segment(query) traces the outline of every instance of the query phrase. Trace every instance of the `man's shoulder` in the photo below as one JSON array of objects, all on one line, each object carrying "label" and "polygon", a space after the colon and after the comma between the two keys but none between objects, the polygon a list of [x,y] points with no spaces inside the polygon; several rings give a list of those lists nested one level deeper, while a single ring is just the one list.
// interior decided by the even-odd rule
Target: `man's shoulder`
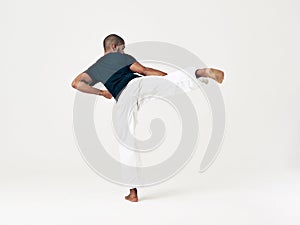
[{"label": "man's shoulder", "polygon": [[121,54],[124,55],[125,55],[126,60],[131,63],[133,63],[137,61],[133,56],[125,53]]},{"label": "man's shoulder", "polygon": [[114,53],[109,53],[105,55],[101,58],[99,60],[100,62],[111,63],[124,64],[128,65],[133,63],[137,61],[134,57],[128,54],[116,52],[112,52]]},{"label": "man's shoulder", "polygon": [[119,57],[117,58],[135,58],[131,55],[126,53],[114,52],[110,52],[112,53],[109,53],[101,57],[102,58]]}]

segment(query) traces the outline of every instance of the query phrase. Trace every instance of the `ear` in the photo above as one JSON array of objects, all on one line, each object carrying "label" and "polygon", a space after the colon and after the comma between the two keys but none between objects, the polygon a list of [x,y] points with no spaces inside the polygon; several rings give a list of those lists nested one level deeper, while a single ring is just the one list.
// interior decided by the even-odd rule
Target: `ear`
[{"label": "ear", "polygon": [[112,50],[115,50],[116,49],[116,45],[114,44],[112,44]]}]

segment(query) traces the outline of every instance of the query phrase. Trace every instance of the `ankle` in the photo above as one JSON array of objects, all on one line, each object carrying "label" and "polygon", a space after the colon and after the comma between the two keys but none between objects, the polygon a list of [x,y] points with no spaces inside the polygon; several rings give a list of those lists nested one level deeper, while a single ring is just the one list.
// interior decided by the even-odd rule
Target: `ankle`
[{"label": "ankle", "polygon": [[137,195],[137,189],[135,188],[131,189],[130,190],[130,195]]},{"label": "ankle", "polygon": [[197,69],[195,72],[196,78],[203,77],[207,77],[210,71],[210,69],[208,68],[203,68],[201,69]]}]

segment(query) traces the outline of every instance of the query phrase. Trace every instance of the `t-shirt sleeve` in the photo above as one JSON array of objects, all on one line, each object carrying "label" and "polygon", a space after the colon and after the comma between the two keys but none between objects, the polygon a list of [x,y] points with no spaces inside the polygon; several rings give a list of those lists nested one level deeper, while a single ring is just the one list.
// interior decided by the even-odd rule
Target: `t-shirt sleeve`
[{"label": "t-shirt sleeve", "polygon": [[88,68],[88,69],[83,72],[86,73],[91,77],[92,81],[90,85],[90,86],[94,86],[96,84],[100,82],[97,78],[97,74],[99,74],[99,67],[97,63],[97,62],[95,63]]},{"label": "t-shirt sleeve", "polygon": [[126,54],[126,64],[130,66],[131,65],[137,61],[133,56]]}]

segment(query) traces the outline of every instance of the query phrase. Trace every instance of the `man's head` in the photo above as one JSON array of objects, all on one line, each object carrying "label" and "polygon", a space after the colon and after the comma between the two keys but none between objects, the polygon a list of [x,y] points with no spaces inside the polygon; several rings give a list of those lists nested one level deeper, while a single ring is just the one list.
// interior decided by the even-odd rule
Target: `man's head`
[{"label": "man's head", "polygon": [[119,36],[115,34],[110,34],[104,39],[103,44],[104,49],[105,53],[106,54],[112,52],[117,52],[124,53],[125,43],[123,39]]}]

